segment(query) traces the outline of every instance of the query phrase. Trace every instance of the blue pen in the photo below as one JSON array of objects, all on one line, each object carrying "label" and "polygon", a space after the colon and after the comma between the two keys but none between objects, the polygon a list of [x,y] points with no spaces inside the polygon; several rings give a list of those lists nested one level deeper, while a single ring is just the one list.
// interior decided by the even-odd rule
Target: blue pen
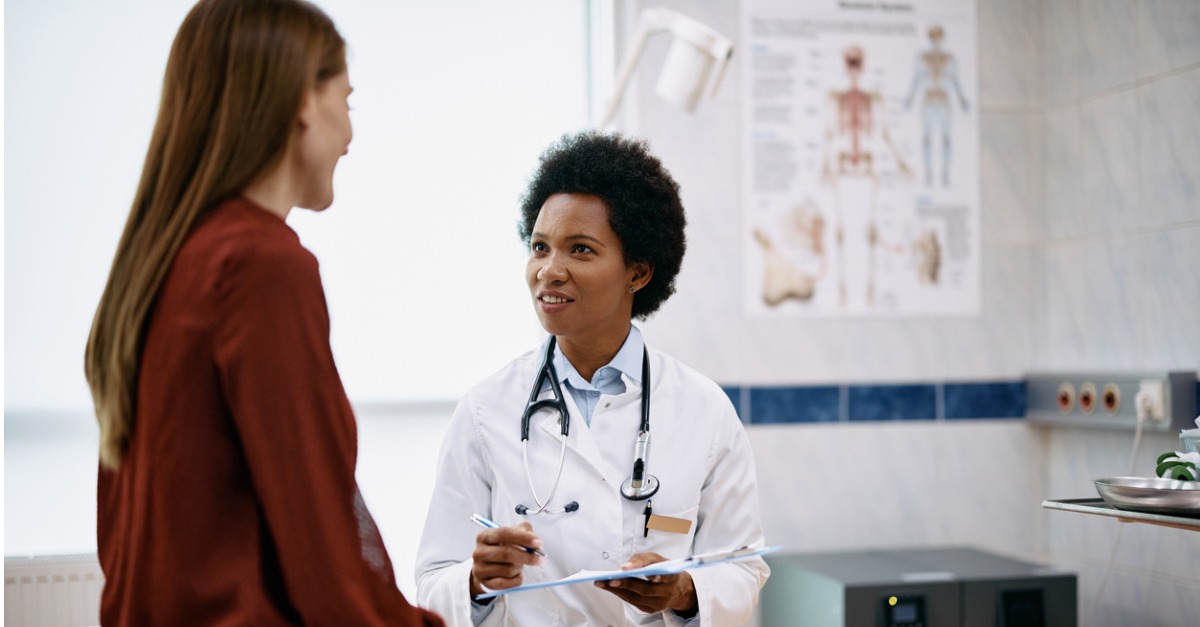
[{"label": "blue pen", "polygon": [[[492,529],[499,528],[501,526],[492,521],[477,514],[472,514],[470,518],[475,523],[483,527]],[[536,548],[519,545],[515,545],[527,552],[535,554],[544,557],[547,555],[540,550]]]}]

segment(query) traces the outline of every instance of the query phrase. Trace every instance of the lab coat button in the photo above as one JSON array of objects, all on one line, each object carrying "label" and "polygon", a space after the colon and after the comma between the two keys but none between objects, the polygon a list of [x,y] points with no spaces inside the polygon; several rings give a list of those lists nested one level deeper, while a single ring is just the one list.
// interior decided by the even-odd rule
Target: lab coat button
[{"label": "lab coat button", "polygon": [[609,553],[607,552],[602,552],[602,558],[607,560],[609,557]]}]

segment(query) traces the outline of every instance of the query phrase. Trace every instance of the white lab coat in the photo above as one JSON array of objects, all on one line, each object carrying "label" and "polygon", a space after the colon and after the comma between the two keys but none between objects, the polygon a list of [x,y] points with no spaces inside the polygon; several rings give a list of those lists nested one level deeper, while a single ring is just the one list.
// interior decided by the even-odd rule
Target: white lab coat
[{"label": "white lab coat", "polygon": [[[635,553],[656,552],[669,559],[745,546],[764,546],[753,456],[746,435],[727,396],[715,383],[672,358],[650,348],[651,390],[649,471],[660,479],[661,489],[652,497],[654,513],[693,521],[687,535],[652,530],[643,538],[645,501],[633,502],[621,497],[619,486],[630,476],[641,411],[641,386],[625,376],[626,393],[599,397],[589,429],[568,392],[563,390],[572,417],[561,481],[550,507],[577,500],[579,511],[557,515],[520,516],[513,510],[518,503],[536,509],[523,465],[520,441],[520,420],[544,353],[536,348],[469,390],[458,404],[443,442],[435,488],[417,558],[418,603],[441,614],[450,627],[471,626],[469,576],[478,527],[468,518],[476,512],[506,527],[528,520],[542,540],[547,557],[541,566],[524,568],[524,583],[559,579],[582,570],[613,570]],[[682,623],[672,612],[645,614],[610,593],[586,583],[518,593],[497,598],[483,625],[676,625]],[[740,625],[748,622],[770,569],[759,557],[690,571],[697,593],[702,626]],[[547,499],[557,470],[561,438],[557,412],[543,409],[530,419],[529,460],[539,498]]]}]

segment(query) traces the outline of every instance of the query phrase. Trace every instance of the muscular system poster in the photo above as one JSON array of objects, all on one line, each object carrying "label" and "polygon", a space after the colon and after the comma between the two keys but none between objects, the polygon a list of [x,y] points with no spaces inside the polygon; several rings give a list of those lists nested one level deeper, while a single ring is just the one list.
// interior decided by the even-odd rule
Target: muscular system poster
[{"label": "muscular system poster", "polygon": [[744,309],[748,315],[830,317],[964,316],[978,314],[980,306],[979,155],[976,19],[974,0],[931,0],[903,2],[817,0],[744,0],[741,22],[743,165]]}]

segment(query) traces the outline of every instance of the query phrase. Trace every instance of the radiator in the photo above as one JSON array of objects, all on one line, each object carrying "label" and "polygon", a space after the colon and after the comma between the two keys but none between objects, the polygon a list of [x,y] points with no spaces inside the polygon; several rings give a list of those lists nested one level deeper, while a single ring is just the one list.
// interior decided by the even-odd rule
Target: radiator
[{"label": "radiator", "polygon": [[13,627],[76,627],[99,624],[100,597],[104,579],[95,554],[74,554],[68,555],[6,556],[4,570],[5,589],[4,594],[4,624]]}]

